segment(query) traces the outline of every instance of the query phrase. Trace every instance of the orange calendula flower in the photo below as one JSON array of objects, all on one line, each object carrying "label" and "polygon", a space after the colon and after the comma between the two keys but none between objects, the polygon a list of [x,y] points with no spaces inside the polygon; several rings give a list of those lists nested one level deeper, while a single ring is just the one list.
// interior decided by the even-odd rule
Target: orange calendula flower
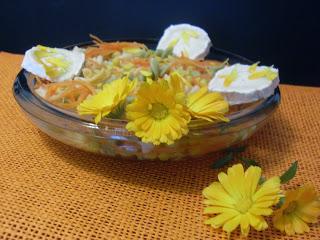
[{"label": "orange calendula flower", "polygon": [[294,190],[290,190],[286,192],[285,197],[285,201],[281,208],[275,211],[274,214],[273,221],[274,227],[288,235],[301,234],[309,231],[308,223],[316,223],[320,214],[320,202],[319,198],[316,193],[314,187],[310,185],[306,185]]}]

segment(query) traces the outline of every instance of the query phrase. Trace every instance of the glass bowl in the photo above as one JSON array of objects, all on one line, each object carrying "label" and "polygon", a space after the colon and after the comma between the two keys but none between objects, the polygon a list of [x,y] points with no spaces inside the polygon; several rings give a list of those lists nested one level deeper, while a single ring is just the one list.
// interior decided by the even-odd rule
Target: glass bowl
[{"label": "glass bowl", "polygon": [[[186,158],[194,158],[209,154],[216,151],[224,149],[241,142],[248,138],[264,125],[280,103],[280,92],[277,87],[273,95],[266,99],[240,107],[228,115],[230,123],[210,123],[199,120],[192,120],[189,125],[189,133],[171,145],[166,145],[162,144],[158,146],[144,143],[125,128],[126,121],[122,120],[107,119],[97,126],[88,119],[79,117],[57,108],[41,99],[33,92],[34,77],[28,71],[21,70],[15,80],[13,87],[13,93],[17,102],[33,123],[43,132],[59,141],[82,150],[105,155],[111,157],[116,157],[152,160],[176,160]],[[218,48],[212,48],[210,53],[206,58],[223,61],[228,58],[230,64],[236,63],[253,64],[248,59]],[[155,48],[157,41],[151,39],[147,40],[135,39],[134,41],[145,43],[150,48]],[[83,47],[90,45],[92,41],[75,45]],[[71,48],[74,46],[70,46],[66,48]]]}]

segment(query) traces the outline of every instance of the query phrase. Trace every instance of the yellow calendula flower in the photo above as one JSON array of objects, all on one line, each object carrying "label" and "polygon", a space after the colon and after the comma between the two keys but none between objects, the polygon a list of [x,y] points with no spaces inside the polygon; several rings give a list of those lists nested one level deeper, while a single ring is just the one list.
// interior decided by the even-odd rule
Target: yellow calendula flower
[{"label": "yellow calendula flower", "polygon": [[125,77],[120,79],[112,81],[111,83],[105,84],[100,92],[93,96],[89,97],[80,104],[77,108],[78,113],[81,115],[94,115],[96,124],[100,122],[102,118],[108,115],[118,104],[122,103],[134,88],[136,84],[136,81],[132,81],[127,78],[129,77]]},{"label": "yellow calendula flower", "polygon": [[280,195],[280,177],[275,177],[271,178],[259,186],[259,180],[261,176],[261,167],[251,166],[245,171],[241,163],[228,168],[227,174],[222,172],[218,174],[219,182],[214,182],[202,191],[205,198],[204,203],[206,206],[204,210],[204,214],[217,214],[217,215],[206,220],[205,223],[210,225],[215,228],[223,227],[221,228],[229,234],[233,231],[240,225],[242,235],[247,236],[251,226],[255,229],[259,231],[266,229],[268,225],[263,216],[267,216],[272,214],[272,209],[270,208],[279,201]]},{"label": "yellow calendula flower", "polygon": [[208,92],[207,87],[203,87],[196,92],[195,92],[188,95],[186,104],[189,112],[195,118],[200,118],[211,122],[216,121],[222,121],[227,122],[230,120],[224,116],[229,110],[229,105],[227,101],[223,97],[220,93],[212,92]]},{"label": "yellow calendula flower", "polygon": [[308,223],[316,223],[320,214],[320,200],[315,191],[314,187],[310,185],[306,185],[297,189],[286,192],[285,197],[285,201],[281,208],[275,211],[274,214],[273,221],[274,227],[288,235],[292,235],[296,233],[301,234],[309,231]]},{"label": "yellow calendula flower", "polygon": [[127,118],[129,122],[126,127],[129,131],[133,131],[137,137],[141,138],[144,143],[152,143],[157,146],[161,143],[171,144],[175,141],[188,133],[188,124],[190,120],[190,114],[186,111],[185,107],[176,100],[174,91],[163,81],[155,81],[150,84],[143,84],[137,93],[136,98],[133,102],[127,106],[126,111]]}]

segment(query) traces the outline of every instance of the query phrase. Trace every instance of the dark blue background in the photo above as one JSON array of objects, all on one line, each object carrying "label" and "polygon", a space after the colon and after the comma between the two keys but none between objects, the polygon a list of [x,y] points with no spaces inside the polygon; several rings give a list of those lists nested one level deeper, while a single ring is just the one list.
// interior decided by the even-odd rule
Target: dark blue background
[{"label": "dark blue background", "polygon": [[151,0],[147,1],[126,1],[122,0],[112,1],[73,1],[61,0],[45,1],[32,1],[6,1],[1,3],[0,16],[0,50],[21,53],[34,45],[39,44],[58,47],[89,40],[88,34],[92,33],[102,38],[143,38],[148,37],[157,38],[161,36],[164,29],[171,24],[181,23],[185,22],[199,26],[208,32],[215,46],[229,50],[244,56],[254,61],[260,61],[267,66],[273,64],[280,69],[280,78],[283,83],[320,86],[319,67],[319,47],[320,41],[319,10],[312,1],[277,1],[273,0],[265,1],[243,1],[239,0],[227,1],[206,1],[170,1],[166,0],[158,1]]}]

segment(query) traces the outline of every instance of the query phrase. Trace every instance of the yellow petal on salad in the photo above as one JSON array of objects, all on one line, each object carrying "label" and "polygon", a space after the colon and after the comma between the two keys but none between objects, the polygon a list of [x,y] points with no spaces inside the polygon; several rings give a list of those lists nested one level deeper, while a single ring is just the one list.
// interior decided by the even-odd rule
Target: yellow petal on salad
[{"label": "yellow petal on salad", "polygon": [[189,44],[190,38],[197,38],[199,35],[196,31],[192,30],[184,30],[186,31],[182,31],[181,36],[183,40],[186,44]]},{"label": "yellow petal on salad", "polygon": [[260,62],[259,61],[249,66],[248,71],[251,73],[255,72],[257,67],[258,66]]},{"label": "yellow petal on salad", "polygon": [[40,45],[38,45],[30,49],[26,52],[22,63],[22,67],[28,71],[41,78],[54,82],[59,82],[72,79],[72,78],[80,73],[83,64],[85,59],[84,53],[80,49],[76,47],[72,50],[63,49],[57,48],[52,48]]},{"label": "yellow petal on salad", "polygon": [[260,71],[256,71],[252,73],[249,77],[250,80],[253,80],[262,78],[266,78],[271,81],[277,78],[278,74],[277,72],[271,70],[271,68],[266,68]]},{"label": "yellow petal on salad", "polygon": [[234,80],[238,77],[238,72],[236,68],[234,68],[229,75],[223,77],[225,78],[224,82],[224,86],[227,87],[231,85]]},{"label": "yellow petal on salad", "polygon": [[174,48],[177,43],[178,43],[179,39],[177,38],[174,39],[169,43],[168,48]]}]

